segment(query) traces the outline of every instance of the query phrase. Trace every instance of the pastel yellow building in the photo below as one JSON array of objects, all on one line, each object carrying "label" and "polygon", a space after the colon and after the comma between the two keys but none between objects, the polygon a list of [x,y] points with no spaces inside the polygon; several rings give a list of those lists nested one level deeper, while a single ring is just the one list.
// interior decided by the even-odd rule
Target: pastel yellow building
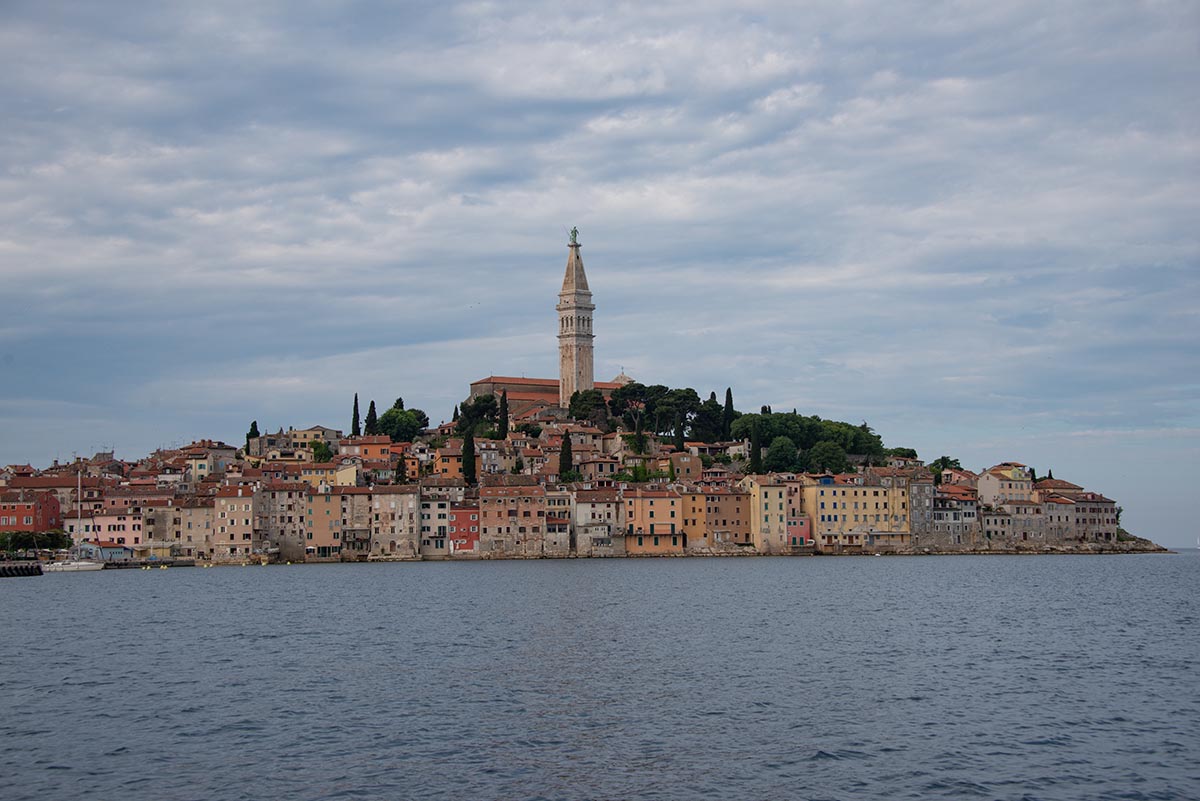
[{"label": "pastel yellow building", "polygon": [[819,549],[851,549],[902,548],[911,545],[910,514],[908,492],[905,486],[887,486],[870,482],[861,474],[798,476],[803,510],[811,517],[814,538]]}]

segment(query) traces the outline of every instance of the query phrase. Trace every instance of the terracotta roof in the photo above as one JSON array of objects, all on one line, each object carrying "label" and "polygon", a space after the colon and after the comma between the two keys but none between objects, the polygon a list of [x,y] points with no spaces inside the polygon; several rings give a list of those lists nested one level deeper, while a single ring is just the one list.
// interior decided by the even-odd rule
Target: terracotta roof
[{"label": "terracotta roof", "polygon": [[[503,376],[494,376],[494,375],[472,382],[472,385],[486,383],[499,383],[523,385],[534,387],[540,387],[553,388],[556,392],[560,384],[559,379],[549,379]],[[622,385],[618,383],[596,381],[593,386],[598,389],[616,389]],[[509,393],[510,402],[514,397],[511,389]]]}]

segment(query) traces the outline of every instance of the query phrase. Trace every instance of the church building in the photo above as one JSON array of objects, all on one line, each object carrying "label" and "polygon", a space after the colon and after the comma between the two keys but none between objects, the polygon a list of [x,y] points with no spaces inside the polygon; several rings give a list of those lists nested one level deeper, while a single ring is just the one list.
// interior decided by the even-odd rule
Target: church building
[{"label": "church building", "polygon": [[510,413],[518,417],[534,408],[567,407],[574,392],[598,388],[606,398],[616,388],[633,380],[623,374],[609,382],[594,382],[593,353],[593,316],[594,306],[577,240],[577,229],[572,229],[565,273],[557,307],[559,322],[558,331],[560,366],[559,379],[490,376],[471,383],[470,398],[507,391]]}]

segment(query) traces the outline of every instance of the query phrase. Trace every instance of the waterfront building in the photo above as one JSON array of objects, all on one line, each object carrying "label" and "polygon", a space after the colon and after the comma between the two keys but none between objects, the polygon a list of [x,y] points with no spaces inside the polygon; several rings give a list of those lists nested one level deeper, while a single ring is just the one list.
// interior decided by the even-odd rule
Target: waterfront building
[{"label": "waterfront building", "polygon": [[1015,462],[1003,462],[983,472],[978,478],[977,487],[979,504],[996,506],[1005,501],[1018,500],[1033,500],[1033,488],[1030,472],[1025,465]]},{"label": "waterfront building", "polygon": [[372,528],[371,553],[378,556],[412,558],[418,557],[421,522],[420,486],[410,484],[373,487],[371,496]]},{"label": "waterfront building", "polygon": [[1113,500],[1095,492],[1082,492],[1075,499],[1075,512],[1076,536],[1079,540],[1087,542],[1116,542],[1118,525],[1116,504]]},{"label": "waterfront building", "polygon": [[185,499],[180,508],[181,525],[178,541],[173,551],[178,556],[208,559],[212,557],[212,541],[215,518],[215,496],[192,496]]},{"label": "waterfront building", "polygon": [[530,476],[493,476],[479,491],[480,515],[480,553],[486,556],[542,556],[546,519],[546,490]]},{"label": "waterfront building", "polygon": [[338,499],[340,506],[340,538],[342,547],[338,555],[345,561],[365,560],[371,550],[372,530],[371,488],[344,486],[335,488],[331,491]]},{"label": "waterfront building", "polygon": [[977,544],[979,525],[977,494],[971,487],[960,484],[943,484],[938,488],[934,500],[932,529],[927,535],[914,536],[914,543],[919,546],[935,546],[940,548],[961,549],[973,547]]},{"label": "waterfront building", "polygon": [[259,528],[263,531],[267,550],[277,552],[281,561],[300,561],[305,558],[306,536],[307,530],[305,518],[312,489],[308,483],[301,481],[274,481],[262,485],[258,492],[260,499],[259,510],[263,517]]},{"label": "waterfront building", "polygon": [[686,536],[682,530],[682,500],[678,492],[668,488],[655,488],[648,485],[638,485],[624,490],[626,524],[625,551],[629,554],[656,554],[682,552],[687,548]]},{"label": "waterfront building", "polygon": [[753,546],[759,551],[765,553],[781,553],[789,547],[787,524],[787,487],[782,478],[772,475],[752,475],[744,477],[737,485],[749,493],[750,522]]},{"label": "waterfront building", "polygon": [[326,487],[321,490],[309,493],[305,520],[306,525],[305,540],[305,560],[330,560],[339,559],[342,548],[341,532],[342,522],[340,497],[334,494],[332,487]]},{"label": "waterfront building", "polygon": [[625,506],[618,490],[609,488],[581,489],[574,492],[572,531],[572,548],[578,556],[616,556],[624,554]]},{"label": "waterfront building", "polygon": [[450,555],[465,555],[478,553],[480,531],[479,512],[479,504],[476,500],[452,504],[449,514],[448,541]]},{"label": "waterfront building", "polygon": [[222,486],[216,491],[214,504],[215,518],[214,522],[215,530],[212,537],[211,558],[215,561],[240,561],[254,554],[260,554],[264,551],[266,543],[263,530],[255,526],[256,519],[263,520],[262,498],[250,486]]}]

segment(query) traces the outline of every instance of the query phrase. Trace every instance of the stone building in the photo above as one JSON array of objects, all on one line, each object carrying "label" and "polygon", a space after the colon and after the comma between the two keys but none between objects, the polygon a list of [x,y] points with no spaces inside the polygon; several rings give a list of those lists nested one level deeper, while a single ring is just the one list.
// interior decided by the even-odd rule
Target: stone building
[{"label": "stone building", "polygon": [[574,392],[593,389],[593,347],[592,314],[595,308],[586,277],[575,230],[573,229],[564,279],[557,306],[559,321],[560,364],[559,403],[560,407],[567,407]]},{"label": "stone building", "polygon": [[392,485],[373,487],[371,506],[371,553],[376,556],[398,558],[416,558],[419,553],[419,545],[421,521],[420,490],[417,485]]},{"label": "stone building", "polygon": [[575,492],[572,518],[572,542],[575,553],[580,556],[618,556],[624,553],[625,506],[617,489],[580,489]]},{"label": "stone building", "polygon": [[480,553],[484,556],[542,556],[546,529],[546,491],[531,476],[494,476],[496,482],[479,488],[480,514]]}]

